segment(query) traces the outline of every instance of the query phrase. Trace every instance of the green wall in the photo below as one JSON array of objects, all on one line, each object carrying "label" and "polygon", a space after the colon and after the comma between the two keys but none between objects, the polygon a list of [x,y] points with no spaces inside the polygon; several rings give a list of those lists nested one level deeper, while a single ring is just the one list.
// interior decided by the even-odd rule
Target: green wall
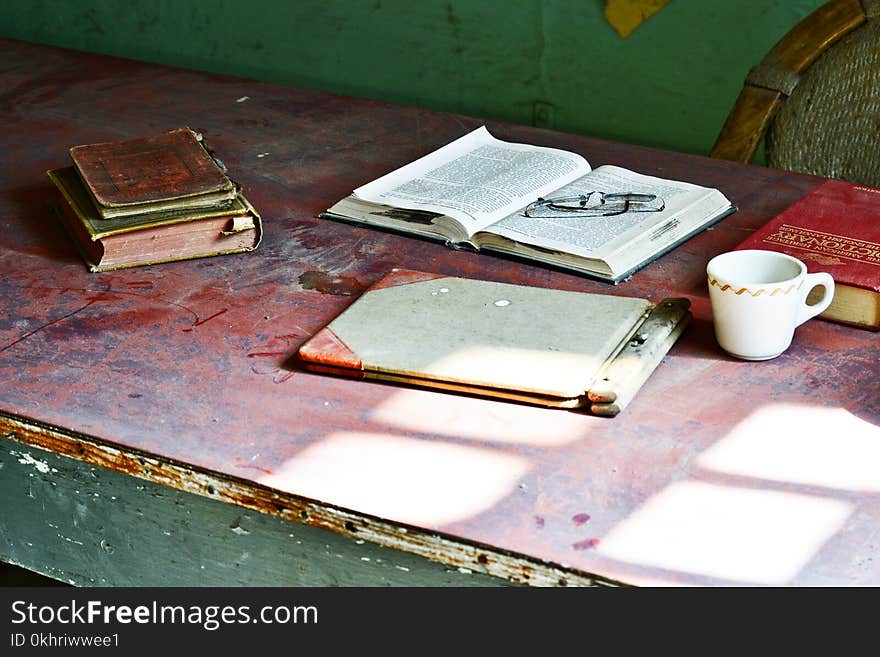
[{"label": "green wall", "polygon": [[749,70],[792,25],[823,3],[819,0],[674,0],[624,40],[603,19],[604,0],[6,0],[0,3],[0,36],[69,47],[456,112],[681,151],[707,154]]}]

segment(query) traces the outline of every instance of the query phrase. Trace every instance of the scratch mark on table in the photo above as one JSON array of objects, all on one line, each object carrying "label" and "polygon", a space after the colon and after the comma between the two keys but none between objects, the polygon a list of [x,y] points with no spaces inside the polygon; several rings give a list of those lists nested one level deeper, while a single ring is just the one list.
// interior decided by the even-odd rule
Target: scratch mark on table
[{"label": "scratch mark on table", "polygon": [[81,312],[95,303],[98,299],[91,300],[83,306],[61,317],[43,324],[40,326],[25,334],[11,343],[1,348],[0,349],[0,353],[1,353],[11,348],[27,339],[37,333],[51,326],[61,322]]},{"label": "scratch mark on table", "polygon": [[255,470],[269,475],[274,474],[272,470],[270,469],[254,465],[244,463],[240,459],[236,459],[235,462],[236,467]]},{"label": "scratch mark on table", "polygon": [[196,316],[197,318],[192,327],[187,327],[181,330],[185,332],[190,332],[195,328],[202,325],[211,320],[227,312],[229,308],[224,308],[204,319],[199,319],[197,314]]},{"label": "scratch mark on table", "polygon": [[[59,294],[64,294],[68,292],[75,292],[105,294],[143,298],[174,306],[183,310],[190,314],[198,321],[199,317],[197,313],[190,308],[180,303],[157,296],[131,291],[120,290],[107,286],[102,289],[82,288],[73,288],[69,287],[61,288],[50,286],[37,286],[29,289],[35,289],[53,291],[59,291]],[[87,306],[97,301],[108,300],[105,298],[99,297],[90,301]],[[54,321],[59,321],[70,316],[69,315]],[[23,336],[23,339],[29,336]]]}]

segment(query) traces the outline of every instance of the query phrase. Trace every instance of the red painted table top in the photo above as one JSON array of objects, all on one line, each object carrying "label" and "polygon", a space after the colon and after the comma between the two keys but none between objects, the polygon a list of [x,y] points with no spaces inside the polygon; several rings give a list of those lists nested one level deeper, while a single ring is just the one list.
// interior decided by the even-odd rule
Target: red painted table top
[{"label": "red painted table top", "polygon": [[[778,359],[761,363],[738,362],[724,355],[714,343],[704,266],[822,181],[817,178],[497,122],[485,122],[500,139],[560,147],[581,153],[594,165],[613,163],[646,173],[720,188],[740,210],[617,286],[501,258],[451,250],[439,244],[316,218],[317,213],[361,185],[483,124],[480,119],[9,41],[0,41],[0,412],[82,434],[117,448],[146,454],[259,489],[297,496],[464,544],[483,546],[569,571],[632,584],[880,585],[880,370],[879,335],[814,319],[797,329],[794,345]],[[351,303],[358,294],[393,266],[514,283],[651,298],[689,297],[695,320],[629,406],[615,419],[305,373],[294,364],[295,349]],[[264,217],[264,240],[256,252],[96,274],[89,273],[47,206],[55,196],[45,170],[66,165],[73,145],[150,135],[184,125],[201,132]]]}]

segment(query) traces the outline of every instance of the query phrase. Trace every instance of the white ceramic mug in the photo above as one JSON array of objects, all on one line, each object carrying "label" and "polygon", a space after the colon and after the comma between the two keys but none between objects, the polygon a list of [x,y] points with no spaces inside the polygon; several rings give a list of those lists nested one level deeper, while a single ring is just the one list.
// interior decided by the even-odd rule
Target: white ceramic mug
[{"label": "white ceramic mug", "polygon": [[[765,360],[774,358],[784,352],[791,343],[796,327],[825,310],[831,302],[834,292],[834,279],[825,272],[809,274],[803,261],[783,253],[760,250],[741,250],[724,253],[711,259],[707,266],[708,284],[717,343],[731,355],[744,360]],[[807,295],[817,286],[824,286],[824,294],[818,302],[812,305],[806,303]]]}]

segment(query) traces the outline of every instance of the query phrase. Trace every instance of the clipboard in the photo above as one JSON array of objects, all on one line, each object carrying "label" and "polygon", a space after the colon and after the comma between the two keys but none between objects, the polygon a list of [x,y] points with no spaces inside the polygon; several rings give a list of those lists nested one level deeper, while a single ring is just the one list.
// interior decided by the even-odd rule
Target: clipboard
[{"label": "clipboard", "polygon": [[356,301],[298,349],[298,358],[304,370],[484,396],[551,407],[588,411],[596,415],[615,416],[628,404],[688,325],[691,315],[687,298],[669,298],[655,304],[647,299],[533,287],[395,268],[365,291]]}]

